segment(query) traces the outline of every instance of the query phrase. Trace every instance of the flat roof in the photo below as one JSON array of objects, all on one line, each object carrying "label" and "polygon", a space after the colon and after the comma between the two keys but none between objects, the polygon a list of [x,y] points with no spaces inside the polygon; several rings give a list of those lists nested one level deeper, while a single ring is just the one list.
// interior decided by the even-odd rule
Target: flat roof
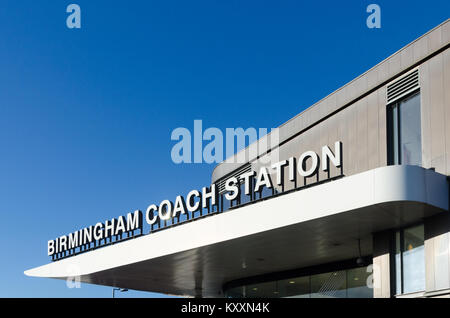
[{"label": "flat roof", "polygon": [[79,277],[81,282],[179,295],[214,297],[222,296],[222,286],[226,283],[240,278],[305,267],[358,257],[357,240],[361,238],[362,252],[364,256],[372,254],[372,233],[412,223],[448,209],[448,196],[449,188],[446,176],[417,166],[390,166],[375,169],[269,199],[182,225],[77,255],[25,271],[25,275],[61,279]]}]

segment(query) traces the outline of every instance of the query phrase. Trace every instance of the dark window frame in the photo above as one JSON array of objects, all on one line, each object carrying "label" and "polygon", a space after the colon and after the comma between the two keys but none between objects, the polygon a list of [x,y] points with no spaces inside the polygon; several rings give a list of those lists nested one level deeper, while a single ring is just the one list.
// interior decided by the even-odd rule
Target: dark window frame
[{"label": "dark window frame", "polygon": [[[387,165],[398,165],[405,164],[401,161],[403,161],[401,148],[402,143],[401,142],[401,122],[400,107],[402,103],[406,100],[410,99],[417,95],[421,95],[420,89],[417,89],[395,101],[391,103],[386,106],[386,127],[387,131],[386,135],[387,139]],[[422,113],[422,106],[420,103],[419,108],[420,116]],[[422,130],[422,122],[419,128]],[[422,137],[422,131],[420,133]],[[422,139],[421,144],[422,146]]]},{"label": "dark window frame", "polygon": [[[392,250],[393,258],[391,258],[393,261],[393,265],[390,269],[394,272],[391,275],[391,283],[393,287],[391,290],[394,296],[400,296],[405,294],[418,293],[423,292],[426,290],[421,290],[410,292],[405,292],[404,271],[404,264],[403,255],[405,251],[404,242],[404,231],[418,226],[422,226],[424,230],[424,246],[425,244],[425,224],[421,221],[419,222],[415,222],[406,226],[396,229],[393,233],[393,246]],[[397,260],[396,256],[397,252],[397,232],[399,235],[399,243],[400,265],[400,286],[398,286],[397,281]],[[426,277],[423,277],[424,281],[426,281]]]}]

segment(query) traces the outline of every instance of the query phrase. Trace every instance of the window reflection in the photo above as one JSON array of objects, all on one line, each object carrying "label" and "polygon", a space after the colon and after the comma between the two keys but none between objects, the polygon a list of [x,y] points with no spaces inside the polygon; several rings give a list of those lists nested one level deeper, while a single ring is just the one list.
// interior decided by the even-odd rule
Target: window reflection
[{"label": "window reflection", "polygon": [[277,285],[278,285],[279,294],[277,297],[307,298],[311,297],[310,296],[310,279],[309,275],[304,277],[300,277],[284,280],[279,281]]},{"label": "window reflection", "polygon": [[372,289],[368,288],[369,282],[371,283],[370,278],[370,270],[366,267],[362,267],[353,269],[347,271],[347,298],[369,298],[373,297],[373,293]]},{"label": "window reflection", "polygon": [[293,298],[373,298],[373,290],[368,283],[371,273],[366,266],[345,270],[323,273],[280,280],[236,287],[226,291],[227,297],[238,298],[243,298],[247,297],[254,298],[276,298],[280,297]]},{"label": "window reflection", "polygon": [[274,297],[274,291],[276,291],[276,283],[274,282],[265,282],[267,283],[263,283],[252,285],[250,285],[246,286],[246,297],[252,298],[256,298],[260,297],[265,298],[269,298]]},{"label": "window reflection", "polygon": [[424,237],[424,224],[398,231],[396,234],[396,285],[397,294],[402,294],[416,292],[425,290],[425,272]]},{"label": "window reflection", "polygon": [[422,159],[421,134],[421,120],[420,97],[420,93],[416,93],[392,105],[388,105],[387,114],[388,142],[388,164],[421,165]]},{"label": "window reflection", "polygon": [[400,129],[401,151],[401,164],[417,165],[421,165],[421,129],[420,99],[420,95],[417,94],[402,101],[400,105]]},{"label": "window reflection", "polygon": [[336,272],[327,273],[311,276],[311,298],[346,298],[346,271],[338,271]]}]

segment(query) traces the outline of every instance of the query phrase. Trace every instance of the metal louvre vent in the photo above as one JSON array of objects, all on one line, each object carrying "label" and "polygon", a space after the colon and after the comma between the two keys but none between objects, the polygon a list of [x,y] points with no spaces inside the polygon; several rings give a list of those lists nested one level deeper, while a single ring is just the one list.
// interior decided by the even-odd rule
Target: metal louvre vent
[{"label": "metal louvre vent", "polygon": [[419,75],[418,68],[392,83],[387,86],[387,104],[391,103],[395,101],[409,93],[419,88]]},{"label": "metal louvre vent", "polygon": [[248,163],[243,166],[237,169],[230,174],[224,178],[223,178],[216,182],[217,189],[219,194],[222,194],[226,192],[225,189],[225,181],[232,177],[236,177],[239,181],[239,176],[243,174],[244,173],[251,171],[251,165],[252,164]]}]

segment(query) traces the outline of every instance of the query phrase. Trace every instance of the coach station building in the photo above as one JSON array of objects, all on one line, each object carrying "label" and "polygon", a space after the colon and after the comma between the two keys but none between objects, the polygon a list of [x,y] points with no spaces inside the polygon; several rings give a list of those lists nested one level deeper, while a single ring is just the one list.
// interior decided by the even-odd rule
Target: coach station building
[{"label": "coach station building", "polygon": [[[271,133],[214,168],[211,184],[173,201],[167,200],[132,214],[95,225],[48,242],[49,264],[25,271],[25,275],[61,279],[75,277],[86,283],[184,296],[205,297],[450,297],[450,217],[449,212],[450,134],[450,21],[449,19],[347,84],[280,126],[276,137]],[[268,157],[278,154],[275,162]],[[270,147],[257,147],[262,142]]]}]

